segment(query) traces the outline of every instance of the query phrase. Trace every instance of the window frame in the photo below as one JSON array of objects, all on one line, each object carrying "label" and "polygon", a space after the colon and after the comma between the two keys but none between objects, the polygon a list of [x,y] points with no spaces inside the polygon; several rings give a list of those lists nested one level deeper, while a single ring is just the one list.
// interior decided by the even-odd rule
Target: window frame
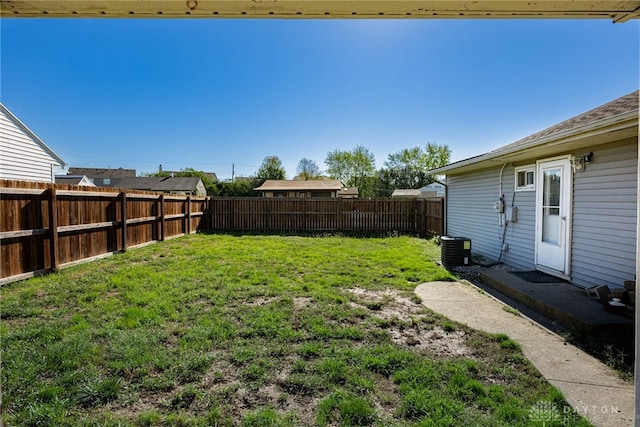
[{"label": "window frame", "polygon": [[[514,188],[516,192],[523,191],[535,191],[536,187],[536,180],[535,165],[528,165],[524,166],[519,166],[514,169]],[[518,179],[520,173],[525,173],[525,185],[520,187]],[[532,173],[532,182],[529,184],[526,183],[527,179],[527,174]]]}]

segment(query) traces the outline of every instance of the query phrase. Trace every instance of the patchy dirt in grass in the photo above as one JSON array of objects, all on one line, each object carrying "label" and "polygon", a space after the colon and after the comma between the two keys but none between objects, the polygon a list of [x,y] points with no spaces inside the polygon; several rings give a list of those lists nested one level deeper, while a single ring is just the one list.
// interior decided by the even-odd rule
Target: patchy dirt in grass
[{"label": "patchy dirt in grass", "polygon": [[271,304],[273,302],[278,300],[280,298],[272,297],[259,297],[261,298],[256,298],[253,300],[244,302],[244,305],[254,307],[263,306]]},{"label": "patchy dirt in grass", "polygon": [[[133,419],[146,412],[177,413],[205,414],[217,402],[225,401],[225,408],[234,408],[235,413],[222,413],[235,420],[260,407],[271,407],[283,412],[295,414],[297,425],[315,425],[318,407],[322,398],[326,397],[322,392],[301,389],[297,391],[290,390],[289,378],[299,357],[293,353],[284,358],[275,371],[271,372],[264,383],[249,383],[244,377],[246,366],[233,363],[223,354],[219,354],[194,386],[198,393],[195,397],[185,397],[186,385],[170,384],[168,389],[154,390],[142,390],[131,394],[130,398],[107,404],[103,407],[115,415]],[[388,333],[393,343],[399,346],[443,357],[474,357],[474,353],[466,344],[468,333],[462,329],[446,330],[432,312],[406,293],[394,290],[376,291],[359,288],[349,289],[348,305],[367,314],[358,318],[357,322],[372,322]],[[382,417],[392,419],[399,405],[397,386],[391,378],[380,378],[371,403]],[[294,311],[299,314],[313,305],[312,298],[296,296],[293,300]],[[182,332],[177,326],[168,334],[165,344],[168,348],[175,348]],[[280,298],[264,297],[244,303],[251,306],[262,306],[276,303]],[[502,383],[501,378],[490,378],[491,383]]]},{"label": "patchy dirt in grass", "polygon": [[294,301],[294,308],[297,312],[298,311],[309,308],[311,305],[312,299],[308,297],[295,297],[293,303]]},{"label": "patchy dirt in grass", "polygon": [[358,288],[348,290],[357,298],[349,303],[355,307],[363,307],[369,309],[373,317],[385,320],[384,325],[391,338],[395,344],[412,348],[418,350],[426,350],[441,356],[469,356],[474,352],[465,344],[466,332],[459,329],[448,331],[437,325],[420,322],[420,318],[430,312],[424,306],[394,290],[376,291]]}]

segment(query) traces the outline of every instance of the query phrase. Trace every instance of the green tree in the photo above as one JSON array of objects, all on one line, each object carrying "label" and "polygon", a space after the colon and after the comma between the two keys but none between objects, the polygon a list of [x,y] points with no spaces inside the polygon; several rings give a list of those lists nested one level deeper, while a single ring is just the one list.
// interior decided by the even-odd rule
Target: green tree
[{"label": "green tree", "polygon": [[231,182],[221,182],[217,184],[218,192],[218,196],[233,197],[258,197],[262,195],[258,192],[254,191],[254,188],[259,187],[262,181],[255,178],[238,178]]},{"label": "green tree", "polygon": [[365,186],[375,174],[375,158],[373,153],[363,146],[358,146],[350,151],[335,150],[328,153],[325,162],[328,168],[327,171],[330,177],[341,180],[347,187],[356,187]]},{"label": "green tree", "polygon": [[404,149],[396,153],[389,155],[382,171],[381,177],[387,180],[395,188],[419,188],[427,184],[428,179],[426,159],[424,152],[420,147],[416,147],[408,149]]},{"label": "green tree", "polygon": [[[446,145],[440,145],[431,143],[427,143],[425,154],[427,159],[426,163],[427,165],[427,170],[431,170],[437,168],[442,167],[450,163],[451,155],[452,154],[450,148]],[[435,176],[431,176],[431,181],[435,180]]]},{"label": "green tree", "polygon": [[282,180],[286,179],[286,172],[284,168],[280,159],[276,156],[268,156],[263,159],[262,164],[256,173],[256,178],[263,180]]},{"label": "green tree", "polygon": [[306,158],[302,158],[299,162],[297,166],[297,175],[295,179],[306,180],[311,180],[316,179],[320,177],[321,173],[319,166],[312,160]]},{"label": "green tree", "polygon": [[450,160],[451,152],[448,146],[429,143],[424,148],[420,147],[415,147],[407,149],[403,149],[396,153],[390,154],[384,164],[384,168],[378,171],[377,178],[377,182],[378,194],[382,196],[389,196],[393,190],[398,188],[417,189],[429,184],[437,178],[429,173],[429,170],[446,165]]}]

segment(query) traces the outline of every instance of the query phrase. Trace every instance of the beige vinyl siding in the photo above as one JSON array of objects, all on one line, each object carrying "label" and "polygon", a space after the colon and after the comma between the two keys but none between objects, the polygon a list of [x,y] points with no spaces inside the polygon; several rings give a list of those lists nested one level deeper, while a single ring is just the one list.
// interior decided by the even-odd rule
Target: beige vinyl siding
[{"label": "beige vinyl siding", "polygon": [[578,286],[587,287],[598,285],[623,286],[625,280],[633,280],[635,275],[636,245],[637,183],[637,139],[631,139],[605,146],[593,150],[593,159],[583,172],[577,172],[574,176],[574,191],[572,249],[572,282]]},{"label": "beige vinyl siding", "polygon": [[[449,236],[468,238],[472,240],[472,253],[485,257],[487,262],[496,262],[500,256],[504,228],[499,224],[499,215],[493,209],[493,204],[499,197],[500,172],[501,166],[466,174],[448,176],[447,211],[447,232]],[[533,269],[533,243],[535,216],[534,206],[535,192],[518,192],[513,200],[514,186],[514,167],[507,164],[502,174],[502,191],[505,196],[505,206],[511,206],[511,203],[518,208],[517,221],[507,224],[505,241],[509,246],[509,250],[503,254],[502,260],[519,269]]]},{"label": "beige vinyl siding", "polygon": [[33,181],[48,182],[52,182],[52,164],[55,164],[57,168],[60,164],[55,160],[39,145],[26,133],[11,120],[0,109],[0,179],[9,179]]}]

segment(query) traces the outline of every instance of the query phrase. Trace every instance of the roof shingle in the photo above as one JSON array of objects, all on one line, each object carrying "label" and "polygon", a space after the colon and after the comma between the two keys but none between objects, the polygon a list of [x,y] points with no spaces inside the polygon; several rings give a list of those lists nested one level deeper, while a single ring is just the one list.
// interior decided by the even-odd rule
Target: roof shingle
[{"label": "roof shingle", "polygon": [[640,91],[636,91],[612,101],[550,127],[492,151],[497,152],[510,149],[551,135],[588,125],[609,118],[632,111],[638,110]]}]

